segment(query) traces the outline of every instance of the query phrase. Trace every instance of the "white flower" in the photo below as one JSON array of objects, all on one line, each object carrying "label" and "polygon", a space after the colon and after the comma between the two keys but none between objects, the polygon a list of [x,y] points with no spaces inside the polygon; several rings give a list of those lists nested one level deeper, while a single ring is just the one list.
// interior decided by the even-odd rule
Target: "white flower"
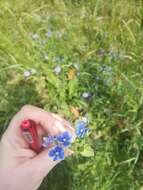
[{"label": "white flower", "polygon": [[82,95],[83,98],[88,98],[90,95],[90,93],[88,92],[84,92]]},{"label": "white flower", "polygon": [[24,75],[23,73],[24,77],[28,78],[31,74],[31,72],[27,70],[28,71],[24,71]]},{"label": "white flower", "polygon": [[89,123],[89,119],[87,115],[86,115],[82,117],[82,121],[87,124]]},{"label": "white flower", "polygon": [[35,40],[39,39],[39,35],[36,33],[32,35],[32,39]]},{"label": "white flower", "polygon": [[55,74],[58,75],[61,71],[61,67],[60,66],[56,66],[54,69]]},{"label": "white flower", "polygon": [[49,58],[46,54],[44,57],[45,62],[46,61],[50,60],[49,59]]},{"label": "white flower", "polygon": [[98,81],[101,79],[97,76],[95,79]]},{"label": "white flower", "polygon": [[75,63],[74,66],[78,71],[79,69],[79,65]]}]

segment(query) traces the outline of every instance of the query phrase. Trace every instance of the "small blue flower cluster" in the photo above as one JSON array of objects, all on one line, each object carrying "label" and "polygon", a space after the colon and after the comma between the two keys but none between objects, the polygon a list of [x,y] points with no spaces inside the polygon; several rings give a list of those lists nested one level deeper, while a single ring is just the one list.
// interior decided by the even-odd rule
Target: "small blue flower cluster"
[{"label": "small blue flower cluster", "polygon": [[64,160],[65,156],[64,155],[64,148],[69,147],[71,145],[72,141],[72,137],[69,132],[65,131],[65,132],[61,134],[56,136],[51,136],[45,137],[43,138],[43,142],[42,144],[44,148],[49,147],[53,145],[55,145],[55,147],[50,150],[49,153],[49,157],[53,157],[53,158],[54,161],[59,160]]},{"label": "small blue flower cluster", "polygon": [[53,161],[55,161],[59,159],[60,160],[64,160],[65,156],[64,157],[64,152],[63,148],[57,145],[57,146],[49,151],[49,157],[53,157]]},{"label": "small blue flower cluster", "polygon": [[[64,160],[65,156],[64,153],[64,149],[70,146],[72,142],[72,137],[70,133],[66,131],[56,136],[52,136],[50,135],[46,137],[43,137],[43,141],[42,145],[44,148],[48,148],[53,147],[49,152],[48,156],[53,158],[53,161],[60,160]],[[76,124],[76,136],[80,138],[86,137],[85,136],[89,131],[88,127],[87,129],[88,122],[89,122],[87,117],[82,118],[84,119],[78,121]]]},{"label": "small blue flower cluster", "polygon": [[83,120],[79,121],[78,121],[76,125],[76,136],[81,138],[85,137],[85,135],[89,132],[89,128],[87,128],[87,124],[89,124]]}]

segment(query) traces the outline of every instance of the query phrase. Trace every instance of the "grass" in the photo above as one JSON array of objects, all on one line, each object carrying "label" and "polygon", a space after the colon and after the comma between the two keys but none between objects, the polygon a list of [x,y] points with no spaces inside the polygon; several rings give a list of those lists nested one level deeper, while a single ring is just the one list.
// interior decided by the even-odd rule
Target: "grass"
[{"label": "grass", "polygon": [[[3,133],[13,115],[25,104],[32,104],[41,107],[46,110],[58,113],[73,122],[80,116],[87,114],[90,120],[90,128],[92,132],[87,140],[94,151],[95,155],[90,157],[85,157],[81,156],[79,151],[71,158],[65,161],[55,168],[45,180],[39,190],[89,190],[141,190],[143,186],[143,93],[143,68],[142,64],[143,58],[143,4],[141,0],[58,0],[41,1],[27,0],[20,1],[16,0],[1,0],[0,5],[0,127],[0,134]],[[62,72],[56,74],[54,70],[58,65]],[[84,92],[88,92],[91,96],[87,98],[82,97]],[[30,77],[24,76],[25,71],[30,71]]]}]

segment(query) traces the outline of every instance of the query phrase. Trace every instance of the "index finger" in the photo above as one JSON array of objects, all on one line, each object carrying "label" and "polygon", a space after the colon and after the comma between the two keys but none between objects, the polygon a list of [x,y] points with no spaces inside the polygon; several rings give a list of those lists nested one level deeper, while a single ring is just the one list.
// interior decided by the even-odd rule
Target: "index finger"
[{"label": "index finger", "polygon": [[55,135],[66,130],[67,130],[73,134],[74,134],[74,129],[72,128],[70,123],[61,117],[55,114],[45,111],[42,109],[34,106],[28,105],[26,105],[16,114],[10,123],[8,130],[8,131],[12,133],[18,134],[20,133],[19,126],[20,126],[22,121],[26,119],[31,119],[33,120],[44,129],[46,133],[48,133],[52,135]]}]

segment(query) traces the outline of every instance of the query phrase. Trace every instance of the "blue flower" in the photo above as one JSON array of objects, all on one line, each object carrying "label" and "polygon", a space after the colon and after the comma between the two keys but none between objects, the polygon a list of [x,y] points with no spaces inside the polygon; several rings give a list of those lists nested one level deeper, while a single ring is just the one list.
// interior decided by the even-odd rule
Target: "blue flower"
[{"label": "blue flower", "polygon": [[52,31],[50,30],[46,32],[45,35],[49,38],[53,37],[52,36]]},{"label": "blue flower", "polygon": [[42,146],[46,148],[47,147],[49,147],[54,141],[55,143],[56,137],[55,136],[51,136],[51,135],[47,137],[43,137],[43,139]]},{"label": "blue flower", "polygon": [[60,74],[61,70],[62,70],[60,66],[59,65],[54,68],[54,72],[56,75]]},{"label": "blue flower", "polygon": [[78,121],[80,122],[77,122],[76,127],[76,133],[77,137],[83,138],[87,133],[89,130],[86,126],[86,123],[82,121]]},{"label": "blue flower", "polygon": [[68,147],[71,143],[72,137],[69,133],[69,131],[68,133],[67,131],[57,136],[57,140],[58,142],[59,140],[60,144],[61,142],[64,147]]},{"label": "blue flower", "polygon": [[48,155],[50,156],[48,157],[53,157],[53,161],[60,160],[64,160],[65,156],[64,155],[64,151],[62,147],[58,146],[54,147],[54,148],[50,150]]}]

